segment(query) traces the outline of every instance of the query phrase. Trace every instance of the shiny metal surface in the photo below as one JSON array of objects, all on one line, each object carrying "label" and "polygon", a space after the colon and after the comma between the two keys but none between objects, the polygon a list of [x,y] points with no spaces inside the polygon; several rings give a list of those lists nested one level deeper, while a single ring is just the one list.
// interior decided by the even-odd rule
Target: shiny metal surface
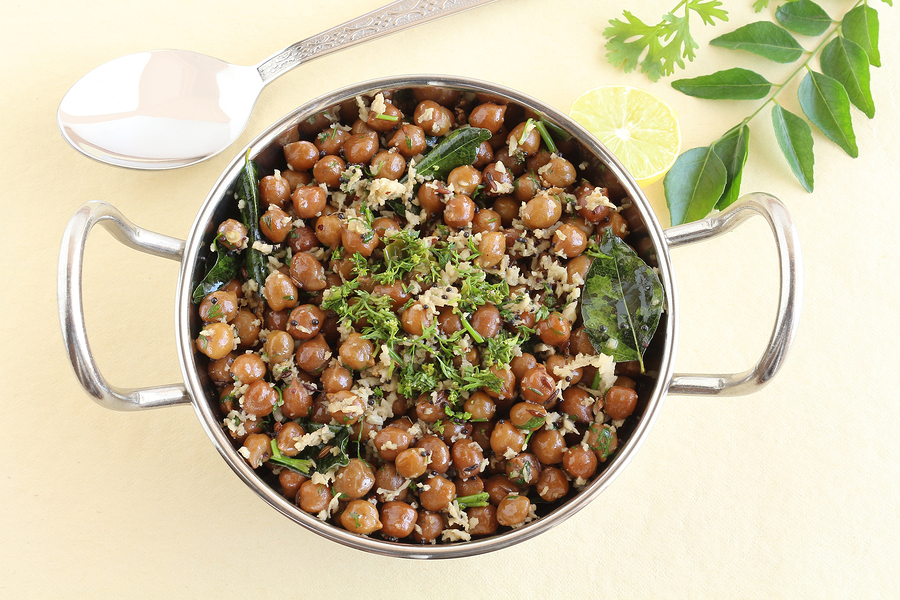
[{"label": "shiny metal surface", "polygon": [[62,240],[58,270],[58,302],[61,327],[66,350],[76,375],[84,388],[99,404],[111,409],[125,411],[187,403],[191,401],[184,384],[134,389],[125,389],[110,385],[99,371],[88,344],[82,301],[82,268],[85,243],[94,225],[101,224],[119,241],[130,247],[152,255],[180,261],[184,250],[183,241],[139,228],[126,219],[117,209],[104,202],[94,201],[81,206],[69,221]]},{"label": "shiny metal surface", "polygon": [[781,367],[796,334],[802,302],[802,261],[798,234],[784,205],[770,194],[754,193],[743,196],[725,211],[703,220],[667,229],[665,235],[670,248],[700,242],[728,232],[749,218],[758,215],[766,219],[775,238],[780,270],[780,295],[775,324],[768,344],[762,356],[755,365],[742,373],[709,375],[691,374],[675,374],[669,389],[670,394],[739,396],[753,393],[768,383]]},{"label": "shiny metal surface", "polygon": [[237,66],[199,53],[183,50],[160,50],[138,53],[114,59],[93,70],[72,86],[61,101],[57,115],[58,126],[64,138],[79,152],[98,161],[122,167],[151,170],[171,169],[196,164],[217,154],[229,146],[243,131],[263,87],[292,68],[318,57],[497,0],[401,0],[306,39],[278,52],[255,66]]},{"label": "shiny metal surface", "polygon": [[[751,391],[775,374],[791,344],[799,315],[800,289],[800,260],[796,234],[782,206],[771,196],[755,195],[705,221],[663,231],[641,189],[614,156],[590,134],[559,111],[517,91],[485,82],[448,76],[401,76],[366,82],[337,91],[307,103],[279,121],[238,154],[217,181],[201,207],[184,245],[176,291],[176,341],[185,385],[202,426],[227,464],[256,494],[281,513],[307,529],[346,546],[387,556],[422,559],[470,556],[504,548],[529,539],[564,521],[597,497],[631,461],[650,430],[668,393],[707,393],[717,376],[673,376],[673,368],[678,335],[678,300],[668,247],[699,241],[728,230],[759,210],[774,222],[780,252],[793,267],[782,271],[782,299],[777,330],[789,333],[777,336],[776,351],[765,354],[756,383],[726,380],[725,389]],[[439,86],[498,95],[534,109],[572,136],[556,142],[577,165],[584,161],[591,176],[616,178],[641,219],[632,235],[649,237],[668,304],[655,338],[644,360],[655,382],[646,404],[621,431],[620,448],[601,473],[575,497],[532,523],[496,536],[469,542],[429,546],[392,542],[355,535],[307,514],[282,496],[239,455],[230,436],[222,428],[213,387],[194,353],[193,335],[200,327],[190,296],[195,284],[205,275],[210,258],[209,243],[220,220],[236,214],[232,187],[248,151],[264,171],[277,167],[284,154],[277,139],[306,118],[350,98],[383,90],[423,86]],[[98,217],[101,204],[90,204],[78,211],[69,227],[60,258],[60,306],[63,329],[75,329],[69,337],[84,338],[83,321],[63,314],[70,303],[78,302],[76,314],[80,314],[80,286],[72,286],[70,278],[80,279],[80,249],[68,238],[88,235],[89,222],[112,217],[123,242],[136,248],[134,228],[118,214],[111,216],[105,204]],[[96,397],[97,386],[86,341],[74,345],[66,339],[73,365],[87,391]],[[160,255],[176,259],[181,242],[171,240],[157,249]],[[90,377],[83,377],[80,370],[88,370]]]}]

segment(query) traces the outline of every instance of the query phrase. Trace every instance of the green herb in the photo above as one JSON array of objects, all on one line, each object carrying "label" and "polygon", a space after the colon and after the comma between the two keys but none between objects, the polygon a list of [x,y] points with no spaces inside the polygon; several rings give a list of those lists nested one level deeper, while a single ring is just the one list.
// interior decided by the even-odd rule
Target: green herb
[{"label": "green herb", "polygon": [[542,415],[532,417],[525,423],[516,427],[523,430],[533,431],[541,427],[545,424],[546,420],[546,416]]},{"label": "green herb", "polygon": [[[870,118],[874,118],[875,108],[870,88],[870,66],[881,65],[878,47],[879,27],[877,10],[860,0],[836,22],[817,4],[809,0],[797,0],[780,5],[774,16],[785,29],[769,21],[752,23],[713,40],[710,44],[735,49],[744,49],[776,62],[794,62],[806,53],[806,58],[782,83],[772,84],[762,75],[747,69],[730,69],[695,78],[673,81],[673,87],[691,96],[719,100],[766,99],[758,108],[711,146],[691,149],[681,154],[665,178],[665,193],[674,225],[705,217],[711,210],[728,206],[739,196],[742,171],[748,155],[749,122],[772,102],[772,121],[776,140],[787,163],[802,186],[810,193],[814,190],[813,134],[807,120],[854,159],[859,152],[852,124],[851,105]],[[805,119],[781,105],[777,98],[799,74],[805,71],[797,91],[797,102]],[[806,52],[788,30],[812,36],[822,36],[815,48]],[[760,10],[769,4],[759,1],[753,6]],[[820,71],[813,70],[812,62],[817,57]],[[710,157],[715,153],[724,168]]]},{"label": "green herb", "polygon": [[624,242],[616,236],[607,227],[598,248],[599,256],[593,260],[585,278],[581,313],[589,339],[597,351],[612,356],[616,362],[638,360],[643,371],[643,354],[655,333],[664,304],[664,292],[656,273]]},{"label": "green herb", "polygon": [[238,177],[237,184],[237,192],[243,222],[248,232],[248,246],[244,252],[244,259],[247,272],[250,278],[256,281],[260,296],[262,296],[267,273],[267,262],[265,257],[260,251],[253,248],[254,242],[263,240],[259,228],[259,169],[257,164],[249,159],[249,149],[243,167]]},{"label": "green herb", "polygon": [[600,453],[600,459],[605,460],[611,453],[610,448],[614,439],[615,432],[613,430],[610,426],[604,425],[597,429],[595,425],[591,424],[589,428],[592,433],[596,434],[596,441],[589,447],[593,450]]},{"label": "green herb", "polygon": [[271,444],[272,456],[266,461],[305,475],[309,475],[310,469],[313,465],[311,460],[298,459],[285,456],[281,453],[277,445],[276,440],[272,439]]},{"label": "green herb", "polygon": [[544,121],[538,120],[535,125],[539,132],[543,141],[550,153],[558,153],[558,149]]},{"label": "green herb", "polygon": [[[695,51],[699,46],[691,34],[689,18],[693,11],[705,24],[714,25],[716,20],[727,21],[728,17],[719,0],[682,0],[655,25],[647,24],[627,10],[622,12],[625,20],[613,19],[603,33],[606,38],[607,61],[629,73],[639,67],[653,81],[673,73],[676,67],[685,68],[684,58],[692,62],[695,57]],[[682,9],[684,14],[675,14]]]},{"label": "green herb", "polygon": [[458,497],[455,500],[461,509],[476,507],[484,507],[489,505],[489,501],[490,495],[486,492],[466,496]]},{"label": "green herb", "polygon": [[[337,430],[334,438],[327,443],[331,447],[331,451],[322,458],[316,461],[316,470],[319,472],[325,472],[337,466],[339,467],[348,466],[350,459],[347,449],[347,444],[351,437],[352,431],[350,427],[342,426],[330,426],[333,431]],[[304,427],[308,433],[310,428]]]},{"label": "green herb", "polygon": [[[460,166],[469,165],[475,162],[478,148],[483,141],[489,140],[492,136],[491,132],[486,129],[468,127],[455,130],[441,139],[416,167],[417,172],[425,176],[431,176],[435,179],[443,180],[454,169]],[[408,175],[404,174],[399,183],[406,183]]]},{"label": "green herb", "polygon": [[202,301],[208,294],[221,289],[236,276],[238,269],[238,260],[236,255],[226,251],[226,249],[214,241],[216,253],[216,261],[206,275],[195,288],[192,294],[192,302],[196,304]]},{"label": "green herb", "polygon": [[384,114],[378,113],[380,114],[376,114],[375,118],[378,119],[388,121],[395,122],[399,120],[398,116]]}]

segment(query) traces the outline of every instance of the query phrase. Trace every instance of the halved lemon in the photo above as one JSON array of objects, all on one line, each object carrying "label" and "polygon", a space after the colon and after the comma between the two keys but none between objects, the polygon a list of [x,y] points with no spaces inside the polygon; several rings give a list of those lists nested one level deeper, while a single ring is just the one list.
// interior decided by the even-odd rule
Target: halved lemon
[{"label": "halved lemon", "polygon": [[621,161],[642,187],[649,185],[664,176],[678,156],[681,144],[681,133],[677,116],[672,108],[655,95],[642,89],[623,85],[611,85],[599,87],[586,92],[576,99],[570,111],[570,116],[594,135]]}]

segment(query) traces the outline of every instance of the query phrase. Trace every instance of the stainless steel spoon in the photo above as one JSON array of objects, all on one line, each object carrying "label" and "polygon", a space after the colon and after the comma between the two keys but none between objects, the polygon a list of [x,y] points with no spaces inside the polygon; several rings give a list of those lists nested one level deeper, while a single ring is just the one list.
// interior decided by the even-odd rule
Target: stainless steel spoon
[{"label": "stainless steel spoon", "polygon": [[236,66],[206,55],[184,50],[160,50],[127,55],[104,64],[87,74],[66,93],[58,109],[58,124],[64,138],[79,152],[104,163],[137,169],[160,170],[192,165],[214,156],[229,146],[244,130],[262,87],[296,66],[329,53],[494,1],[490,0],[400,0],[295,44],[273,55],[255,66]]}]

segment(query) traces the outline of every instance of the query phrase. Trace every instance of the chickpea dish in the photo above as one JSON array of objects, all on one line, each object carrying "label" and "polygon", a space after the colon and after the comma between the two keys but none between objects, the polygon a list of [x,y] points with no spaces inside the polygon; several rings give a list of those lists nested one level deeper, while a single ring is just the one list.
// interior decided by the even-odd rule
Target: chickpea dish
[{"label": "chickpea dish", "polygon": [[210,249],[215,264],[193,294],[199,323],[195,344],[218,395],[222,424],[251,468],[302,510],[353,533],[406,543],[429,544],[466,541],[518,528],[542,517],[588,485],[619,447],[647,386],[643,362],[616,357],[614,341],[601,346],[582,314],[586,280],[604,242],[624,245],[631,231],[623,193],[611,182],[589,180],[585,166],[566,156],[563,133],[537,114],[497,97],[434,87],[390,90],[348,101],[304,120],[281,138],[283,168],[264,172],[249,158],[236,184],[233,217],[220,222]]}]

